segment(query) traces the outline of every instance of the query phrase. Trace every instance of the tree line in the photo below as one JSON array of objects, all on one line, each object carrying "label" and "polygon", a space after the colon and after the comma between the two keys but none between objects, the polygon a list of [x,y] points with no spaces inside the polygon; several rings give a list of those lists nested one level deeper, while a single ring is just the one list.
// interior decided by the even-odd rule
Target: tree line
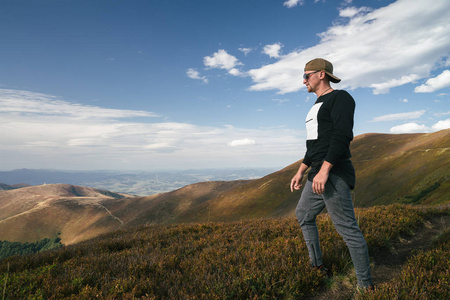
[{"label": "tree line", "polygon": [[56,237],[51,239],[47,238],[42,239],[42,240],[30,243],[25,243],[4,241],[0,241],[0,260],[10,256],[31,254],[52,249],[58,248],[62,246],[60,237]]}]

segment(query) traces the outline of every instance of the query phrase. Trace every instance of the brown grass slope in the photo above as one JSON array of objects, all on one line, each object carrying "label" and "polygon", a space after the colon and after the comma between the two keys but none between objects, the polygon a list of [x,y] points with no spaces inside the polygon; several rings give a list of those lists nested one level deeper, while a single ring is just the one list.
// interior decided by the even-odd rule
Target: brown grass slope
[{"label": "brown grass slope", "polygon": [[122,225],[121,221],[110,214],[106,208],[102,206],[101,201],[114,199],[98,190],[89,188],[64,184],[50,184],[46,185],[28,187],[0,192],[0,240],[31,242],[45,238],[55,237],[59,232],[63,243],[71,244],[117,229]]},{"label": "brown grass slope", "polygon": [[45,238],[55,237],[60,232],[61,242],[67,245],[80,242],[117,229],[148,224],[158,224],[172,222],[181,212],[188,211],[194,206],[214,197],[223,192],[246,183],[246,181],[230,181],[228,182],[206,182],[190,185],[172,192],[144,197],[113,198],[95,189],[63,184],[56,184],[36,186],[14,190],[0,192],[0,240],[31,242]]},{"label": "brown grass slope", "polygon": [[[428,134],[368,134],[357,136],[351,145],[357,178],[357,183],[354,193],[355,205],[363,207],[400,202],[410,202],[426,204],[437,204],[449,202],[450,198],[450,188],[448,179],[450,172],[450,130],[444,130]],[[287,167],[263,178],[251,181],[235,189],[222,193],[216,197],[182,213],[175,221],[180,222],[205,221],[210,220],[221,221],[292,216],[296,207],[301,191],[291,193],[289,187],[291,179],[296,172],[301,160]]]},{"label": "brown grass slope", "polygon": [[448,179],[450,174],[450,129],[427,134],[402,134],[398,135],[380,134],[363,135],[356,137],[352,144],[353,160],[357,174],[357,185],[355,189],[355,205],[367,207],[373,205],[386,204],[397,202],[408,202],[426,204],[440,204],[450,201],[450,187]]},{"label": "brown grass slope", "polygon": [[214,198],[226,191],[235,189],[249,181],[239,180],[237,181],[203,182],[190,185],[171,192],[144,197],[130,199],[128,198],[111,201],[102,201],[103,205],[109,209],[114,215],[122,219],[126,227],[151,224],[162,224],[171,223],[178,218],[180,214],[191,211],[206,201]]}]

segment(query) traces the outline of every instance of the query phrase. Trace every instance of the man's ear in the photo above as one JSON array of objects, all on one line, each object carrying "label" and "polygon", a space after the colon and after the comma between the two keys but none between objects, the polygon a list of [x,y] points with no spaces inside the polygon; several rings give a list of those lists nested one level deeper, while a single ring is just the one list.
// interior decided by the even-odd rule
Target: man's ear
[{"label": "man's ear", "polygon": [[325,71],[321,71],[319,77],[322,81],[323,80],[330,81],[330,79],[328,75],[328,74],[325,73]]}]

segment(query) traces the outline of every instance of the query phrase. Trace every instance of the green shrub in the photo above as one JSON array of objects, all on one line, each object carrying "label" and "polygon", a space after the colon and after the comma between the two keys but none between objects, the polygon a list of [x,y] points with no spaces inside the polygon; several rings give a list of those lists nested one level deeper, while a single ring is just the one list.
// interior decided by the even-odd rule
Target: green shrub
[{"label": "green shrub", "polygon": [[0,241],[0,260],[6,258],[10,256],[19,255],[33,254],[39,252],[57,248],[62,246],[60,237],[56,237],[52,239],[46,238],[40,241],[37,241],[33,243],[25,243],[4,241]]}]

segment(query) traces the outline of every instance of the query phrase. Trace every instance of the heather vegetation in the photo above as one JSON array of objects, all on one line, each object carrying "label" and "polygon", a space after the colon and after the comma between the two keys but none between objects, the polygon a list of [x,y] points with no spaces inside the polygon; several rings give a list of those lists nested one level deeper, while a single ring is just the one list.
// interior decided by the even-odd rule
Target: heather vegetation
[{"label": "heather vegetation", "polygon": [[450,299],[450,231],[448,230],[437,239],[434,249],[426,251],[422,251],[410,259],[403,269],[402,272],[391,281],[378,286],[376,291],[368,291],[367,293],[358,295],[357,299]]},{"label": "heather vegetation", "polygon": [[[325,264],[331,269],[332,277],[328,280],[319,271],[309,268],[307,252],[299,226],[295,218],[254,220],[224,223],[198,223],[162,226],[156,225],[118,231],[75,245],[32,255],[3,259],[0,265],[0,284],[6,299],[90,299],[94,298],[123,299],[145,298],[156,299],[299,299],[319,293],[326,289],[333,277],[351,273],[352,264],[346,246],[333,227],[328,215],[322,214],[318,219]],[[404,267],[404,271],[392,281],[382,285],[374,292],[355,292],[355,296],[364,299],[385,299],[392,295],[398,295],[402,298],[431,299],[437,295],[448,295],[449,261],[449,235],[447,231],[431,251],[416,254]],[[428,219],[449,214],[449,207],[426,207],[395,204],[356,210],[358,221],[366,237],[371,254],[387,251],[399,237],[411,234]],[[349,280],[354,284],[356,280],[350,276]]]}]

